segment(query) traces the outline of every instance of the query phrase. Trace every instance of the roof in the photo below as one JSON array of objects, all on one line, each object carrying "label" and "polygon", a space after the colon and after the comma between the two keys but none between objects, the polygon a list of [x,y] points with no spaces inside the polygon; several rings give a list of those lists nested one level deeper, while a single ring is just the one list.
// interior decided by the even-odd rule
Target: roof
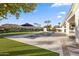
[{"label": "roof", "polygon": [[74,15],[75,12],[78,6],[77,2],[76,4],[75,2],[73,5],[72,3],[70,10],[68,12],[62,25],[64,25],[66,21],[68,21],[71,16]]},{"label": "roof", "polygon": [[32,24],[26,23],[24,24],[20,25],[22,26],[34,26]]},{"label": "roof", "polygon": [[4,27],[0,26],[0,30],[4,30]]}]

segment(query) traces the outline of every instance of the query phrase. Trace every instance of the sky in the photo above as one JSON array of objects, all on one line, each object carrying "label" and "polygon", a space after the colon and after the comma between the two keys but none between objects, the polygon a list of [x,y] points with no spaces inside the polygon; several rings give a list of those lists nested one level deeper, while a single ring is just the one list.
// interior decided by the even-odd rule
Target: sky
[{"label": "sky", "polygon": [[8,19],[4,19],[0,21],[0,25],[5,24],[16,24],[21,25],[27,23],[33,24],[36,23],[41,24],[42,27],[43,25],[44,27],[45,23],[46,20],[50,20],[52,22],[50,23],[52,26],[57,25],[60,21],[61,23],[65,20],[64,19],[68,12],[71,6],[71,4],[67,3],[40,3],[38,4],[37,4],[36,8],[34,9],[36,10],[34,10],[29,13],[25,13],[21,12],[20,14],[20,18],[18,19],[16,19],[16,17],[12,15],[8,15]]}]

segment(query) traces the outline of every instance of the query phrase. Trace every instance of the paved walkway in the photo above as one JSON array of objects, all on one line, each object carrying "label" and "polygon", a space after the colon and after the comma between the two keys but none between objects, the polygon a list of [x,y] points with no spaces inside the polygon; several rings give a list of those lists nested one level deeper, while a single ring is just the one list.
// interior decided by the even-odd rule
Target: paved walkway
[{"label": "paved walkway", "polygon": [[62,40],[62,45],[63,55],[66,56],[79,56],[79,43],[78,45],[75,41],[75,39],[72,35],[72,38],[67,38],[66,40]]},{"label": "paved walkway", "polygon": [[68,47],[70,45],[74,42],[70,41],[68,41],[68,39],[64,34],[60,33],[40,33],[38,34],[32,34],[26,35],[28,34],[23,35],[19,35],[6,37],[6,38],[17,41],[28,44],[36,46],[42,48],[47,49],[51,51],[54,51],[60,53],[61,56],[67,56],[71,55]]},{"label": "paved walkway", "polygon": [[[69,38],[66,42],[66,46],[71,57],[72,56],[79,56],[79,43],[78,45],[75,41],[75,37],[74,39]],[[68,42],[68,43],[67,44],[67,42]],[[69,43],[70,43],[70,44],[69,45]]]}]

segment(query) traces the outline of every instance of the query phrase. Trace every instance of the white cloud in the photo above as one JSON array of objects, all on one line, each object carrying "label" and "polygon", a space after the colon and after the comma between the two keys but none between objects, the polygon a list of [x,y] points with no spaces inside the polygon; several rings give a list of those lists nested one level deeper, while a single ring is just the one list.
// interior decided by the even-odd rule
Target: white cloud
[{"label": "white cloud", "polygon": [[61,18],[63,16],[59,15],[58,14],[57,18]]},{"label": "white cloud", "polygon": [[59,12],[57,17],[58,19],[63,17],[64,14],[65,16],[66,12],[64,11],[60,11],[62,12]]},{"label": "white cloud", "polygon": [[58,14],[62,14],[65,15],[67,13],[64,11],[63,11]]},{"label": "white cloud", "polygon": [[24,20],[22,17],[20,20]]},{"label": "white cloud", "polygon": [[55,3],[50,6],[52,7],[56,7],[68,5],[71,5],[71,3]]}]

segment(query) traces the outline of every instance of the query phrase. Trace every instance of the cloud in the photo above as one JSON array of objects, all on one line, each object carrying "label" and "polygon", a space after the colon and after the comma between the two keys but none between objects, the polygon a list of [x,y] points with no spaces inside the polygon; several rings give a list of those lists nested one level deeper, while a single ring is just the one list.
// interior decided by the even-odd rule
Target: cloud
[{"label": "cloud", "polygon": [[57,18],[62,18],[62,16],[60,15],[58,15]]},{"label": "cloud", "polygon": [[22,17],[20,20],[24,20]]},{"label": "cloud", "polygon": [[65,15],[67,13],[64,11],[63,11],[58,14],[62,14]]},{"label": "cloud", "polygon": [[71,3],[55,3],[50,6],[52,7],[58,7],[62,6],[71,5]]},{"label": "cloud", "polygon": [[64,14],[65,16],[66,12],[64,11],[60,11],[62,12],[59,12],[57,17],[58,19],[63,17]]}]

